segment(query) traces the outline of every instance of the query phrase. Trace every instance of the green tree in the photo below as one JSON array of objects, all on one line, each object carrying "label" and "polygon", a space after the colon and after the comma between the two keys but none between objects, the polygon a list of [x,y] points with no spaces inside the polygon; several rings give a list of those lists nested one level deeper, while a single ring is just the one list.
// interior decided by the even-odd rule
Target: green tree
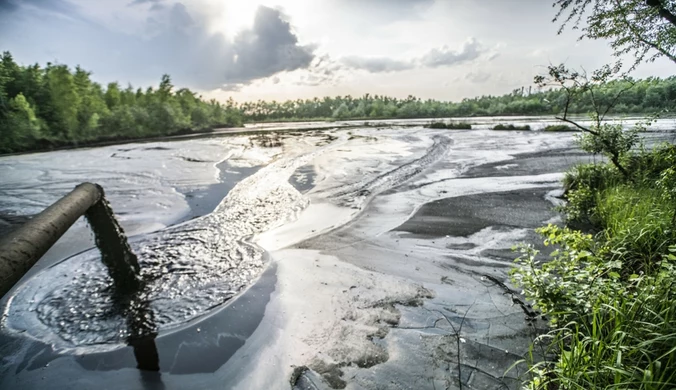
[{"label": "green tree", "polygon": [[608,40],[616,55],[630,54],[634,56],[635,65],[645,60],[652,60],[662,56],[676,62],[676,35],[674,31],[676,24],[676,1],[670,0],[555,0],[553,5],[559,9],[555,20],[562,22],[560,33],[568,24],[573,24],[574,28],[580,28],[582,32],[582,38]]},{"label": "green tree", "polygon": [[0,137],[4,140],[0,144],[0,151],[5,152],[9,152],[18,151],[34,144],[39,137],[39,123],[33,110],[23,94],[20,93],[13,98],[9,100],[6,115],[0,129]]},{"label": "green tree", "polygon": [[52,136],[72,140],[77,139],[78,121],[78,110],[81,102],[81,98],[78,94],[73,77],[66,65],[57,65],[56,66],[48,67],[46,76],[50,99],[50,103],[52,110],[52,120],[49,124],[49,131]]},{"label": "green tree", "polygon": [[112,110],[121,104],[122,104],[122,94],[120,90],[118,82],[113,82],[108,84],[106,90],[104,98],[108,109]]}]

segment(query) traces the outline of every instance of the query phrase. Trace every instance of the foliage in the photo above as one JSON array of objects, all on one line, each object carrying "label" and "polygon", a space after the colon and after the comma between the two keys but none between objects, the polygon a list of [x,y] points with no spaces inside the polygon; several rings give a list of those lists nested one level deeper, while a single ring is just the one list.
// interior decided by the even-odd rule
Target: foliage
[{"label": "foliage", "polygon": [[522,256],[516,260],[518,267],[512,271],[513,281],[522,287],[527,298],[551,320],[552,330],[545,336],[558,359],[553,362],[531,362],[532,381],[527,385],[533,389],[565,388],[570,389],[618,388],[669,389],[676,385],[676,307],[673,303],[676,298],[676,209],[674,163],[676,159],[676,146],[665,144],[650,150],[643,149],[625,156],[629,176],[622,175],[612,163],[580,165],[570,170],[565,177],[568,203],[564,208],[569,221],[583,219],[594,225],[598,233],[594,235],[550,225],[537,231],[545,236],[545,245],[557,247],[549,261],[540,263],[537,252],[530,246],[521,246]]},{"label": "foliage", "polygon": [[[570,69],[563,65],[548,66],[548,76],[540,75],[535,77],[535,83],[540,86],[553,85],[558,86],[563,93],[563,109],[556,119],[569,123],[584,134],[578,139],[583,149],[595,154],[600,153],[608,157],[618,170],[625,176],[630,175],[621,161],[626,154],[638,141],[637,133],[643,130],[646,124],[638,124],[634,129],[625,132],[620,124],[610,124],[605,121],[606,117],[618,104],[623,95],[631,91],[634,85],[634,81],[620,73],[622,68],[621,63],[617,62],[614,66],[606,65],[590,74]],[[590,115],[592,122],[591,126],[584,126],[569,117],[571,106],[587,98],[591,103],[592,111]],[[598,93],[607,85],[614,82],[625,82],[626,86],[616,91],[610,96],[604,96]]]},{"label": "foliage", "polygon": [[551,132],[573,132],[578,131],[578,130],[570,126],[566,125],[549,125],[544,128],[544,131]]},{"label": "foliage", "polygon": [[[562,66],[549,66],[548,76],[538,76],[535,81],[539,86],[554,85],[563,94],[557,118],[572,125],[581,132],[578,141],[583,150],[608,157],[609,163],[576,167],[566,174],[564,181],[568,203],[563,209],[569,222],[585,220],[599,232],[595,235],[550,225],[537,230],[546,237],[545,244],[557,246],[549,262],[539,263],[536,250],[529,246],[521,246],[522,256],[516,260],[518,267],[511,272],[514,282],[523,287],[526,297],[551,320],[552,330],[544,337],[556,355],[555,361],[531,362],[529,389],[670,389],[676,387],[676,289],[676,173],[676,146],[665,145],[649,150],[634,151],[642,125],[626,131],[620,125],[607,123],[604,118],[611,111],[624,109],[624,100],[633,94],[637,83],[621,72],[621,63],[607,65],[589,75]],[[583,38],[609,39],[616,55],[633,54],[635,61],[631,69],[642,62],[664,56],[675,62],[676,26],[676,3],[672,0],[554,0],[554,6],[560,9],[555,19],[582,29]],[[568,117],[583,100],[591,104],[592,126],[583,126]],[[600,93],[611,84],[626,84],[610,94]]]},{"label": "foliage", "polygon": [[[539,88],[519,88],[501,96],[489,95],[464,99],[459,102],[444,102],[430,99],[424,100],[412,96],[402,99],[384,96],[366,94],[360,97],[344,96],[292,100],[281,102],[260,100],[253,102],[245,102],[238,105],[246,121],[326,120],[327,118],[340,119],[430,118],[526,115],[551,115],[563,112],[567,103],[566,92],[559,85],[544,85]],[[676,77],[637,80],[620,77],[598,86],[594,90],[595,100],[588,94],[583,94],[569,103],[567,113],[572,114],[586,114],[594,110],[594,103],[615,101],[615,105],[606,114],[642,114],[676,110]]]},{"label": "foliage", "polygon": [[447,128],[447,124],[444,122],[431,122],[427,127],[431,129],[445,129]]},{"label": "foliage", "polygon": [[521,130],[526,131],[531,130],[531,129],[530,125],[516,126],[512,124],[505,125],[503,124],[498,124],[493,127],[492,130]]},{"label": "foliage", "polygon": [[91,73],[77,66],[73,71],[65,65],[48,64],[43,69],[40,65],[22,66],[15,63],[10,53],[5,51],[0,58],[0,153],[33,150],[52,146],[76,144],[111,139],[125,139],[141,137],[168,135],[206,129],[216,126],[229,126],[241,124],[241,115],[231,100],[225,106],[215,101],[205,102],[194,93],[186,89],[175,91],[169,76],[164,74],[158,89],[135,90],[130,86],[122,90],[117,83],[110,83],[105,90],[91,79]]},{"label": "foliage", "polygon": [[663,56],[676,62],[676,35],[674,29],[676,18],[673,13],[676,9],[676,3],[672,0],[615,0],[611,1],[603,0],[555,0],[553,5],[559,9],[555,21],[563,22],[559,34],[567,25],[572,23],[574,29],[581,28],[582,34],[581,38],[609,40],[611,46],[618,57],[627,54],[632,54],[635,59],[635,65],[646,60],[650,61]]},{"label": "foliage", "polygon": [[559,247],[549,262],[541,263],[536,259],[537,251],[530,247],[522,247],[522,256],[516,261],[519,266],[512,274],[513,280],[524,288],[527,298],[535,302],[536,307],[551,318],[552,330],[540,340],[548,340],[551,349],[557,352],[558,358],[555,362],[545,361],[533,364],[530,370],[533,378],[526,388],[533,389],[627,389],[672,389],[676,382],[676,306],[672,303],[676,296],[674,285],[676,278],[676,245],[656,263],[654,272],[622,275],[622,260],[603,256],[609,251],[589,235],[551,225],[538,231],[546,237],[545,244]]},{"label": "foliage", "polygon": [[594,128],[595,133],[585,132],[578,136],[578,143],[583,151],[594,154],[603,154],[611,158],[616,155],[620,158],[624,157],[639,141],[638,133],[643,129],[636,127],[625,131],[620,123],[603,123],[599,126]]},{"label": "foliage", "polygon": [[467,130],[471,130],[473,126],[469,123],[463,122],[452,122],[448,123],[442,122],[433,122],[427,126],[428,128],[437,129],[446,129]]},{"label": "foliage", "polygon": [[674,204],[664,197],[661,190],[652,186],[638,186],[631,183],[609,188],[597,194],[595,211],[596,219],[602,230],[600,239],[607,243],[612,251],[608,256],[622,259],[625,268],[629,268],[634,272],[648,269],[664,255],[669,245],[676,242],[676,232],[671,224],[674,213]]},{"label": "foliage", "polygon": [[651,150],[643,149],[631,155],[623,157],[630,175],[624,177],[613,164],[584,164],[573,167],[565,174],[563,182],[568,203],[561,209],[566,215],[569,222],[578,222],[589,223],[599,228],[603,228],[595,209],[598,204],[599,194],[608,194],[609,189],[631,184],[631,190],[641,194],[644,188],[660,190],[654,201],[656,205],[664,200],[672,202],[664,206],[671,208],[672,212],[676,214],[676,169],[676,146],[664,143]]}]

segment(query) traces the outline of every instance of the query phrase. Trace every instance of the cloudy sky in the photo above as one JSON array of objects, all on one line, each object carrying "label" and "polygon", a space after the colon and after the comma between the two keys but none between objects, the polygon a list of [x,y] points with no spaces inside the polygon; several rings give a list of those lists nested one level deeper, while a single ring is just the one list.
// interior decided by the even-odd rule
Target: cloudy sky
[{"label": "cloudy sky", "polygon": [[[170,73],[176,85],[200,91],[204,96],[225,99],[231,96],[240,101],[256,99],[279,100],[331,95],[362,95],[366,93],[405,97],[410,94],[423,98],[454,100],[485,94],[502,94],[518,87],[531,85],[533,76],[542,72],[548,63],[560,63],[592,69],[612,60],[606,42],[578,41],[574,31],[558,36],[551,20],[555,13],[550,0],[45,0],[0,0],[0,51],[9,50],[21,64],[55,62],[80,66],[92,71],[97,82],[118,81],[144,87],[158,83],[162,73]],[[664,60],[640,67],[634,76],[670,76],[674,65]]]}]

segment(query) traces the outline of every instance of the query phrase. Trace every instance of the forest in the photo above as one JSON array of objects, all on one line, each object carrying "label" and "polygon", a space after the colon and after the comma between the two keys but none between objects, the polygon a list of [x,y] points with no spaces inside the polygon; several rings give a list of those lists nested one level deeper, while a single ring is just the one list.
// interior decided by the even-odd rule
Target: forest
[{"label": "forest", "polygon": [[225,104],[213,100],[206,102],[194,92],[184,88],[176,90],[167,74],[163,76],[158,88],[135,89],[130,85],[123,89],[117,82],[110,82],[105,88],[91,79],[91,72],[78,67],[72,70],[66,65],[54,64],[22,66],[17,64],[9,52],[3,52],[0,61],[0,153],[6,153],[49,149],[62,146],[73,146],[95,142],[122,140],[172,135],[220,127],[237,126],[242,124],[241,114],[231,99]]},{"label": "forest", "polygon": [[[460,102],[444,102],[430,99],[424,100],[411,96],[403,99],[367,94],[356,99],[350,96],[292,100],[283,102],[267,101],[248,102],[238,105],[246,121],[258,121],[328,119],[435,118],[452,117],[535,115],[552,115],[562,112],[567,100],[566,93],[559,88],[536,91],[534,87],[523,87],[501,96],[484,96],[464,99]],[[650,78],[642,80],[624,79],[616,80],[605,83],[599,88],[595,97],[597,104],[605,104],[619,96],[610,113],[621,114],[643,114],[670,111],[676,108],[676,77],[665,78]],[[584,94],[570,104],[568,114],[585,114],[594,111],[591,95]]]},{"label": "forest", "polygon": [[[104,87],[91,79],[92,73],[78,66],[71,70],[67,65],[47,63],[44,67],[37,64],[26,66],[17,64],[9,52],[4,52],[0,58],[0,153],[7,153],[49,149],[110,141],[155,137],[206,131],[214,128],[238,126],[245,122],[272,121],[461,117],[525,115],[550,115],[561,112],[568,98],[561,88],[520,88],[501,96],[484,96],[465,99],[459,102],[446,102],[409,96],[404,99],[366,94],[361,97],[344,96],[291,100],[283,102],[263,101],[237,103],[230,99],[224,104],[215,100],[206,101],[196,93],[186,88],[176,89],[169,75],[163,75],[158,86],[136,89],[130,85],[123,88],[118,82],[111,82]],[[672,111],[676,106],[676,77],[663,78],[650,78],[642,80],[622,79],[605,83],[597,89],[595,97],[597,103],[617,99],[611,112],[617,114],[643,114]],[[586,94],[572,102],[568,108],[568,113],[585,114],[593,110],[590,95]]]}]

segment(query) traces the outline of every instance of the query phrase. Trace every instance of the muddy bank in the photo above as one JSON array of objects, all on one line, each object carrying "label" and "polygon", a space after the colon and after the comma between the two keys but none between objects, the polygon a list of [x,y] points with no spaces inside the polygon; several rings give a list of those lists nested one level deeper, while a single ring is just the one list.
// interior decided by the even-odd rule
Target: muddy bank
[{"label": "muddy bank", "polygon": [[[3,343],[0,388],[40,388],[40,377],[62,384],[71,377],[75,388],[99,387],[114,381],[130,388],[188,388],[279,389],[300,388],[395,389],[484,388],[517,389],[524,366],[506,370],[527,353],[529,343],[544,326],[511,288],[507,276],[513,255],[509,249],[518,242],[535,240],[531,229],[556,219],[552,190],[559,187],[565,165],[585,158],[573,150],[569,134],[545,134],[541,132],[445,131],[401,127],[365,128],[243,137],[239,144],[215,139],[162,145],[170,150],[108,150],[116,154],[114,172],[86,172],[133,181],[139,178],[134,168],[141,160],[151,168],[141,183],[156,179],[160,184],[136,193],[133,185],[117,185],[126,200],[151,188],[159,195],[151,199],[167,205],[152,209],[158,215],[181,206],[180,217],[211,203],[214,182],[192,187],[177,179],[203,174],[218,175],[235,167],[260,168],[240,180],[213,212],[176,227],[149,234],[137,244],[160,280],[154,295],[157,316],[169,326],[155,338],[160,371],[152,374],[135,370],[133,348],[123,346],[107,352],[49,347],[32,339],[36,329],[19,330],[14,319],[11,340]],[[230,281],[252,286],[222,310],[222,303],[208,291],[222,291],[231,300]],[[34,177],[54,183],[88,169],[76,165],[65,174],[52,175],[36,170]],[[56,282],[73,265],[93,263],[80,255],[50,274]],[[139,209],[124,207],[123,221],[142,221]],[[195,302],[208,314],[199,316],[186,310]],[[233,306],[243,310],[225,315],[231,322],[215,318]],[[25,188],[23,195],[8,188],[4,192],[18,199],[32,193]],[[52,325],[44,309],[40,321],[53,332]],[[231,167],[214,171],[214,163],[227,160]],[[255,280],[267,263],[273,266],[263,273],[263,287]],[[65,290],[76,291],[77,283],[64,279]],[[29,314],[31,293],[21,297]],[[153,165],[161,154],[168,169]],[[176,314],[188,315],[188,322],[174,321]],[[44,164],[30,157],[25,166]],[[184,199],[186,193],[194,194],[194,205]],[[164,176],[184,170],[169,182]],[[271,259],[259,261],[258,255],[267,252]],[[203,289],[199,281],[206,281],[213,290]],[[207,158],[205,150],[221,158]],[[224,148],[233,152],[225,159]]]},{"label": "muddy bank", "polygon": [[[264,348],[259,357],[276,355],[272,361],[260,362],[254,357],[248,366],[253,372],[269,372],[272,377],[286,376],[294,389],[463,388],[517,388],[525,367],[518,366],[507,373],[508,368],[527,353],[529,343],[545,325],[509,286],[507,274],[514,256],[510,248],[519,241],[537,241],[533,228],[557,219],[551,191],[559,187],[559,164],[548,165],[548,159],[565,153],[565,139],[559,137],[543,138],[539,135],[526,136],[524,144],[547,142],[556,150],[550,154],[524,153],[523,138],[511,134],[506,139],[481,141],[459,133],[441,159],[378,194],[347,224],[271,254],[279,261],[280,283],[267,310],[275,315],[274,321],[266,317],[252,339],[252,347]],[[471,169],[489,171],[492,164],[517,163],[537,157],[532,166],[550,167],[499,176],[466,175]],[[287,388],[270,378],[245,379],[234,388]],[[254,340],[259,332],[267,340],[258,345]],[[504,147],[498,155],[492,150],[499,142]]]},{"label": "muddy bank", "polygon": [[545,199],[548,193],[558,188],[554,187],[534,190],[524,190],[481,194],[443,199],[425,204],[406,222],[394,229],[394,231],[401,231],[423,236],[442,237],[447,235],[459,237],[467,237],[489,227],[511,229],[536,228],[544,222],[557,216],[550,201]]},{"label": "muddy bank", "polygon": [[490,163],[472,167],[463,173],[462,177],[472,178],[475,177],[489,177],[510,176],[531,175],[555,172],[565,172],[571,165],[582,163],[586,163],[603,160],[601,156],[593,157],[577,148],[566,148],[528,153],[524,153],[515,155],[513,160]]}]

